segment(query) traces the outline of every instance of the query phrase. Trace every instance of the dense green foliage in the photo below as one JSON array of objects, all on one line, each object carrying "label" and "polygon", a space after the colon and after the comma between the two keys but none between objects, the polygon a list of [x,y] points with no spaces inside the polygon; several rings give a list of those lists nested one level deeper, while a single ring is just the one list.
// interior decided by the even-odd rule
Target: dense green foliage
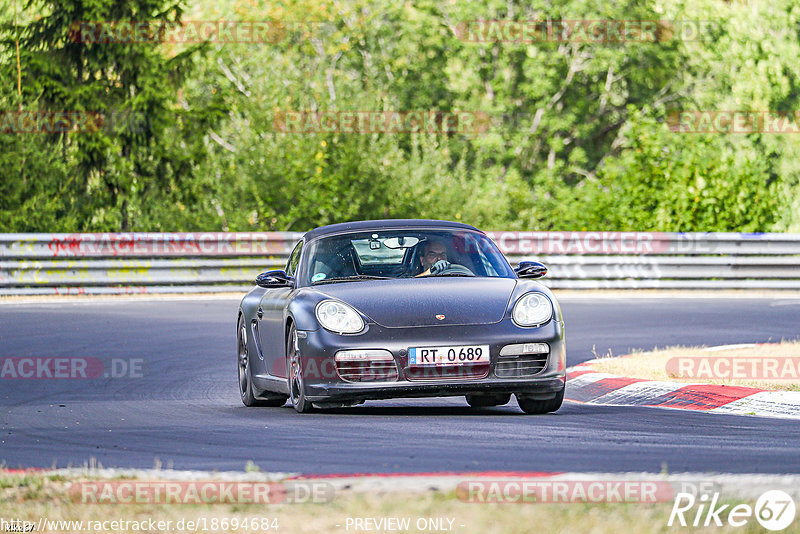
[{"label": "dense green foliage", "polygon": [[[800,6],[793,1],[653,0],[623,2],[486,0],[480,3],[430,0],[403,3],[386,0],[296,1],[286,3],[251,0],[27,0],[14,26],[12,0],[0,0],[0,74],[0,110],[84,110],[125,117],[93,133],[0,135],[0,231],[302,230],[330,222],[381,217],[434,217],[469,222],[488,229],[718,231],[800,231],[800,136],[788,134],[689,134],[670,131],[666,118],[673,109],[800,111]],[[596,43],[574,42],[473,42],[463,38],[463,21],[547,19],[677,20],[715,21],[694,39],[665,38],[656,42]],[[494,117],[488,130],[477,133],[285,133],[276,128],[275,117],[287,110],[480,111]],[[282,24],[280,38],[260,43],[79,43],[69,37],[74,22],[103,20],[270,20]],[[15,37],[20,41],[23,95],[17,97]]]}]

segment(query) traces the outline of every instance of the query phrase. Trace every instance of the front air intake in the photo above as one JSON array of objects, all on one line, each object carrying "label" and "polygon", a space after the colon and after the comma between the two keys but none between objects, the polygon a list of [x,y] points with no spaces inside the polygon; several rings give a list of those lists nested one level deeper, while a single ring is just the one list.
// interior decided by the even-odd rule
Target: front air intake
[{"label": "front air intake", "polygon": [[544,343],[527,343],[523,344],[508,345],[502,348],[501,352],[495,367],[495,376],[502,378],[519,378],[535,376],[540,373],[546,368],[549,354],[549,346]]},{"label": "front air intake", "polygon": [[337,352],[335,359],[337,372],[342,381],[359,383],[368,382],[380,382],[397,381],[399,374],[393,356],[389,351],[381,350],[346,350]]}]

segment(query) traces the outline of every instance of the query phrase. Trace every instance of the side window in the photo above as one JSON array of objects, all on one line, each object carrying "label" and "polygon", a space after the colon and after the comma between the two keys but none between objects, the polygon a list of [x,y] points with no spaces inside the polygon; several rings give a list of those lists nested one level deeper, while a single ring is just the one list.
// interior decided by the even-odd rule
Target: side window
[{"label": "side window", "polygon": [[294,277],[297,270],[303,244],[301,240],[295,247],[291,254],[285,270],[288,277]]},{"label": "side window", "polygon": [[488,244],[484,241],[479,241],[473,240],[472,246],[474,246],[484,272],[487,276],[494,277],[501,276],[493,264],[491,255],[492,251],[488,246]]}]

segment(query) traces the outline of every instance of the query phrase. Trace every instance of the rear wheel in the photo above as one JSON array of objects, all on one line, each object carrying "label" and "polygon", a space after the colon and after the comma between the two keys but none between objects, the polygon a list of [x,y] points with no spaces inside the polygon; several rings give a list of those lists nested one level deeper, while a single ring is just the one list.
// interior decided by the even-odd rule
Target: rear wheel
[{"label": "rear wheel", "polygon": [[313,410],[313,404],[305,397],[305,388],[303,378],[303,372],[297,338],[296,326],[292,325],[287,340],[287,347],[286,351],[288,383],[291,401],[293,406],[298,413],[307,413]]},{"label": "rear wheel", "polygon": [[276,407],[283,406],[288,398],[284,395],[275,395],[268,398],[258,397],[255,396],[252,381],[251,367],[247,342],[247,330],[245,326],[243,317],[241,315],[238,322],[237,337],[238,374],[241,399],[244,405],[249,407],[256,406],[265,406]]},{"label": "rear wheel", "polygon": [[544,414],[557,411],[562,406],[564,395],[564,389],[558,392],[554,398],[545,400],[521,397],[517,394],[517,400],[520,407],[525,413],[533,415]]},{"label": "rear wheel", "polygon": [[507,404],[510,400],[511,394],[470,394],[466,395],[466,400],[469,405],[474,408],[493,407]]}]

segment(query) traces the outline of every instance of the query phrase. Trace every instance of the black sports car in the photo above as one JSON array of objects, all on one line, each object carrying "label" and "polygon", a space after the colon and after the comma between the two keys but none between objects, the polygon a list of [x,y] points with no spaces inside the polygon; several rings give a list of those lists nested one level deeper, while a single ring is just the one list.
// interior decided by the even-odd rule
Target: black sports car
[{"label": "black sports car", "polygon": [[546,267],[539,262],[524,262],[515,270],[485,233],[463,223],[429,220],[376,220],[329,225],[307,232],[293,250],[285,269],[259,274],[256,287],[242,299],[238,315],[238,373],[242,402],[248,406],[282,406],[288,398],[298,412],[355,405],[374,398],[464,396],[473,408],[507,404],[514,393],[524,413],[539,414],[556,411],[562,404],[565,385],[564,324],[558,303],[549,289],[532,279],[546,275]]}]

